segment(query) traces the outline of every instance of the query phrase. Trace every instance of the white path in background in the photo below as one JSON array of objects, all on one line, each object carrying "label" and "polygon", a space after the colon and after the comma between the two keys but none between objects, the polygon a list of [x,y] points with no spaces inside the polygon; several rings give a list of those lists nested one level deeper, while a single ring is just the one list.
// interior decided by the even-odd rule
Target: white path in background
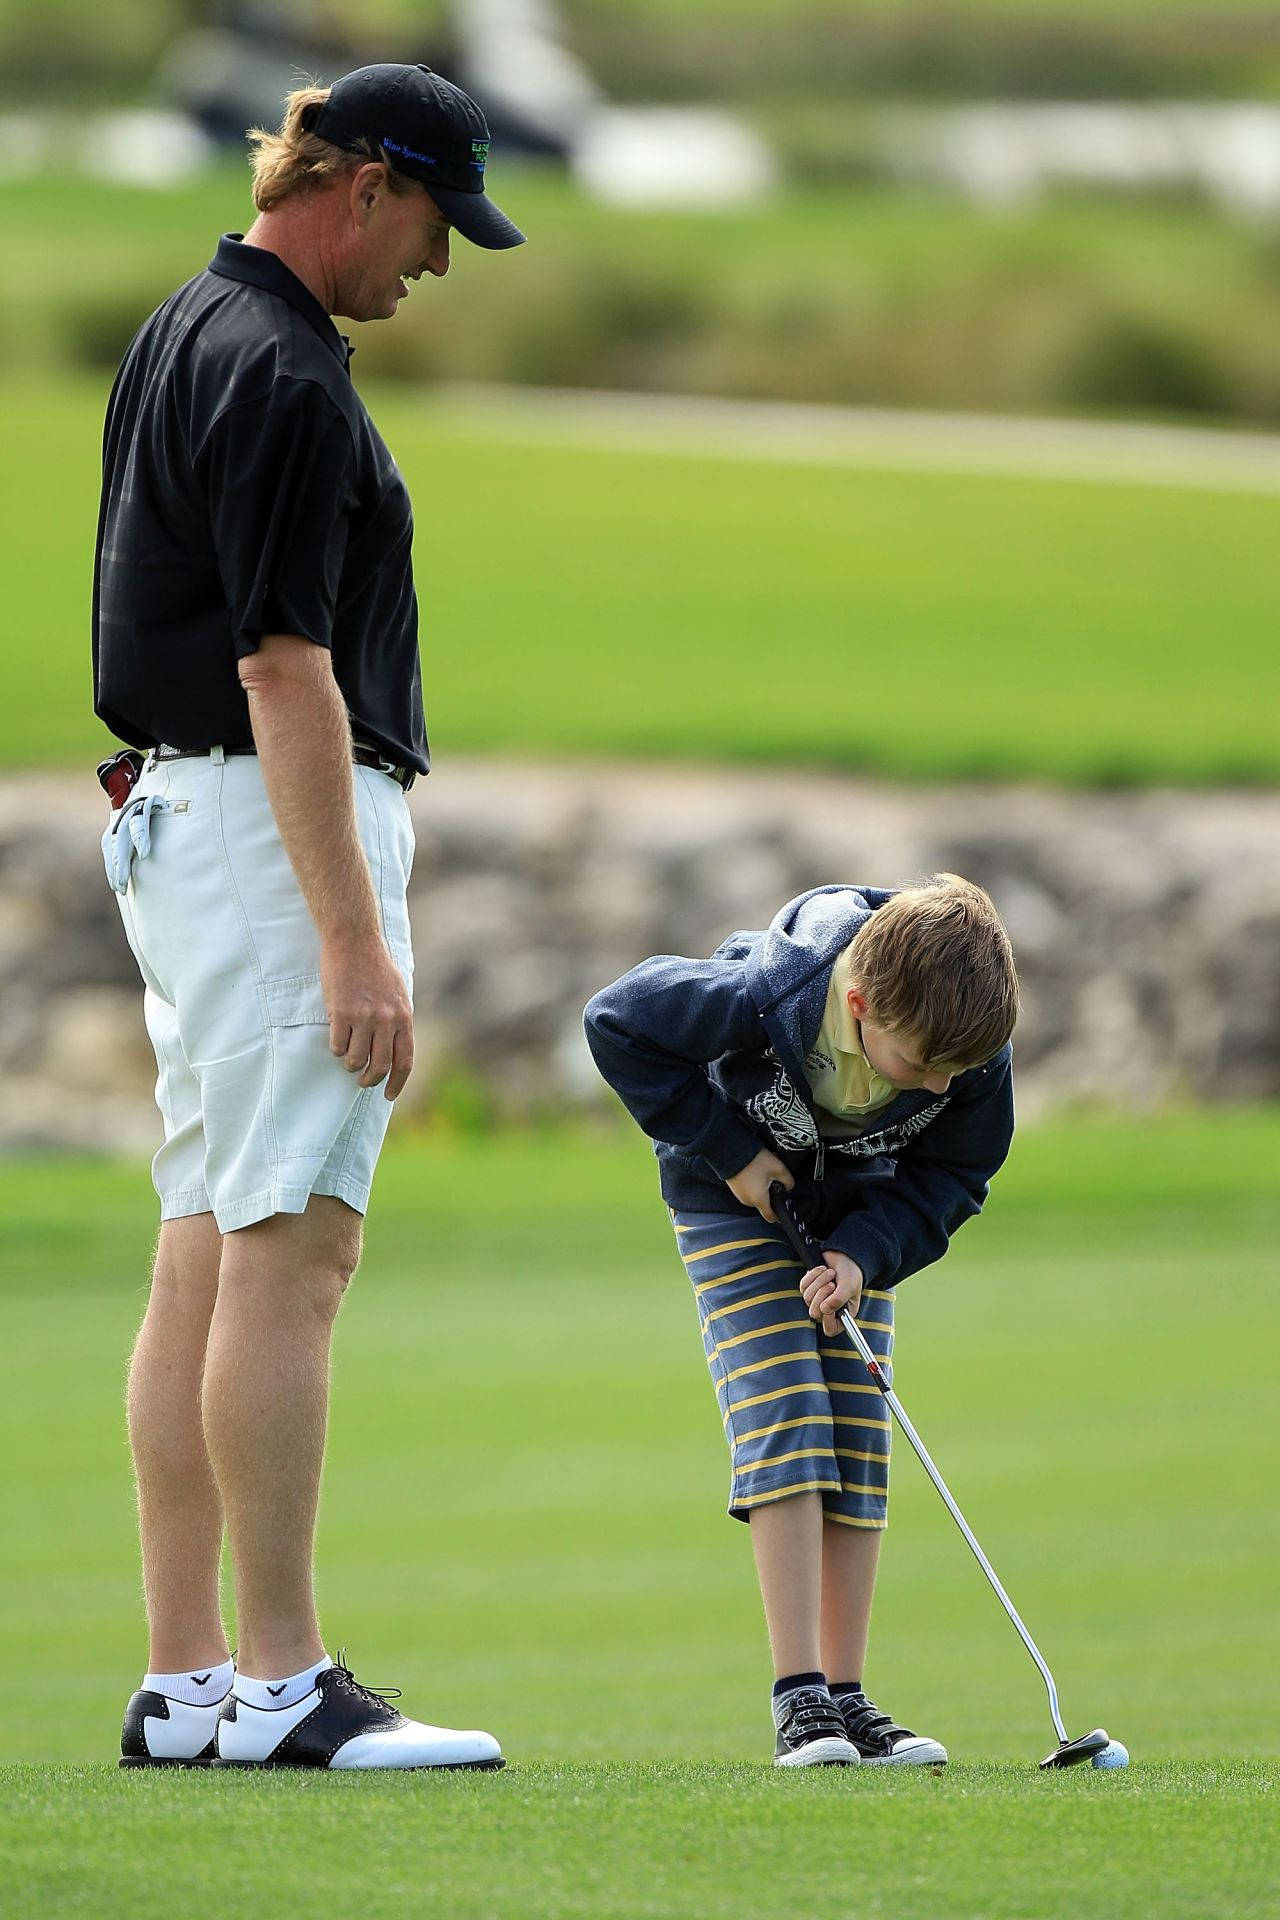
[{"label": "white path in background", "polygon": [[436,389],[426,404],[439,422],[502,440],[685,456],[722,457],[801,464],[1020,476],[1268,493],[1280,492],[1280,435],[1151,425],[868,409],[576,390],[457,385]]}]

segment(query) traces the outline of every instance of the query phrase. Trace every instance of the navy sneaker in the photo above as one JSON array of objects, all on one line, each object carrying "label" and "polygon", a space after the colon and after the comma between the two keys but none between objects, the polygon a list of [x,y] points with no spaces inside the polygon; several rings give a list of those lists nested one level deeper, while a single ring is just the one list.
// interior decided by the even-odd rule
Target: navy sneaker
[{"label": "navy sneaker", "polygon": [[858,1765],[860,1755],[847,1736],[841,1714],[825,1687],[800,1687],[782,1696],[776,1707],[776,1742],[773,1766],[789,1768],[822,1765]]},{"label": "navy sneaker", "polygon": [[894,1722],[870,1701],[860,1687],[853,1691],[843,1691],[832,1697],[848,1739],[856,1748],[863,1764],[896,1765],[946,1765],[948,1756],[945,1748],[933,1738],[918,1735]]},{"label": "navy sneaker", "polygon": [[232,1693],[223,1704],[218,1722],[215,1767],[309,1767],[336,1770],[499,1769],[506,1765],[498,1743],[488,1732],[442,1728],[407,1719],[389,1701],[399,1690],[376,1690],[360,1685],[347,1667],[336,1663],[318,1674],[314,1689],[291,1707],[265,1710],[249,1705]]}]

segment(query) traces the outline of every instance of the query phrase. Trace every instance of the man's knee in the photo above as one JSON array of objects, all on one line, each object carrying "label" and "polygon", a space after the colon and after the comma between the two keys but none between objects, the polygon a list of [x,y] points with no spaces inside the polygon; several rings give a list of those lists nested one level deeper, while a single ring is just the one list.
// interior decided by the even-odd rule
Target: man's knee
[{"label": "man's knee", "polygon": [[313,1195],[309,1203],[305,1219],[315,1221],[320,1245],[324,1248],[326,1268],[338,1282],[340,1294],[344,1290],[357,1270],[362,1251],[363,1217],[344,1202],[334,1197]]},{"label": "man's knee", "polygon": [[335,1314],[359,1261],[362,1244],[362,1217],[335,1197],[313,1195],[302,1215],[280,1213],[225,1235],[222,1283],[265,1284],[276,1291],[289,1289],[308,1298],[319,1313]]},{"label": "man's knee", "polygon": [[152,1271],[152,1292],[195,1298],[210,1296],[216,1292],[223,1241],[211,1212],[162,1221],[155,1248]]}]

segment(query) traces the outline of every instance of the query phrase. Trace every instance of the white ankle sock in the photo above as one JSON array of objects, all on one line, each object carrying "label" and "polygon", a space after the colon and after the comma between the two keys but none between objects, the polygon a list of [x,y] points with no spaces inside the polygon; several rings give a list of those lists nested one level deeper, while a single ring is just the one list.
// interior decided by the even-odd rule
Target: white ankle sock
[{"label": "white ankle sock", "polygon": [[184,1704],[203,1706],[219,1705],[231,1688],[235,1669],[233,1661],[229,1659],[210,1669],[169,1674],[147,1673],[143,1678],[142,1687]]},{"label": "white ankle sock", "polygon": [[294,1705],[314,1689],[317,1676],[333,1664],[329,1656],[324,1655],[320,1660],[297,1674],[284,1679],[267,1681],[249,1677],[239,1672],[234,1674],[233,1690],[237,1698],[247,1705],[264,1710],[280,1709]]}]

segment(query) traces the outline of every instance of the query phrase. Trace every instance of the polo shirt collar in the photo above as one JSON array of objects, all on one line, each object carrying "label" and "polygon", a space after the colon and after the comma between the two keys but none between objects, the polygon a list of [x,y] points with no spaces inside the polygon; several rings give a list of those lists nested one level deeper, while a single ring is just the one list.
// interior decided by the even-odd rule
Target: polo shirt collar
[{"label": "polo shirt collar", "polygon": [[245,244],[241,234],[223,234],[209,270],[222,277],[258,287],[283,299],[304,317],[343,367],[347,367],[353,350],[347,338],[339,333],[331,318],[307,288],[277,255],[265,249]]}]

